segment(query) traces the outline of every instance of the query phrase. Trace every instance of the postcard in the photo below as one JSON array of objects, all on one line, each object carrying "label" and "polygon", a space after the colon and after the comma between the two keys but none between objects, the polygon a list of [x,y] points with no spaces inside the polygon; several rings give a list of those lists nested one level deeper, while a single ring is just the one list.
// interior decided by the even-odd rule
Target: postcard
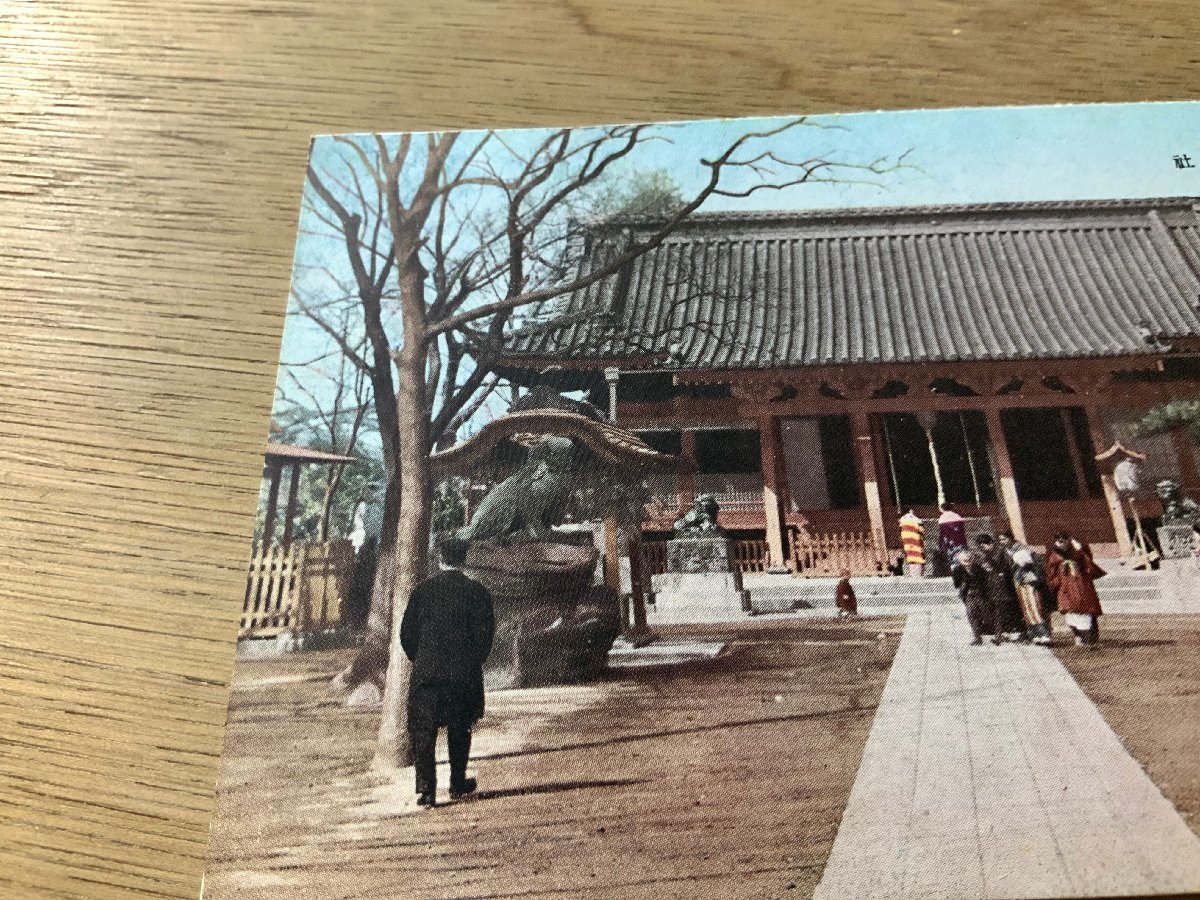
[{"label": "postcard", "polygon": [[293,276],[253,547],[247,547],[245,599],[204,892],[206,900],[377,900],[381,898],[979,898],[1168,895],[1200,890],[1200,200],[1200,104],[1170,103],[863,113],[546,129],[317,136],[303,178]]}]

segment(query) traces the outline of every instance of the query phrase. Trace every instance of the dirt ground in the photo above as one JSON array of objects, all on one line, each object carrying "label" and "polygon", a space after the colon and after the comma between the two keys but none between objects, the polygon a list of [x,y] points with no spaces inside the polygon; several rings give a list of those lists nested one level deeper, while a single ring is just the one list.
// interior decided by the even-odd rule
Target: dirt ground
[{"label": "dirt ground", "polygon": [[205,896],[209,900],[358,900],[362,898],[519,898],[807,897],[816,886],[831,847],[902,627],[901,619],[783,621],[660,629],[666,638],[685,636],[728,645],[715,660],[620,671],[589,685],[491,693],[487,714],[476,730],[472,767],[481,784],[477,799],[420,811],[413,805],[411,769],[399,784],[382,784],[365,774],[372,750],[378,713],[347,711],[326,695],[325,682],[344,664],[345,652],[308,653],[271,661],[242,662],[236,676]]},{"label": "dirt ground", "polygon": [[1200,836],[1200,615],[1142,615],[1106,615],[1101,618],[1101,643],[1095,650],[1066,646],[1056,649],[1059,657],[1125,745],[1193,830]]}]

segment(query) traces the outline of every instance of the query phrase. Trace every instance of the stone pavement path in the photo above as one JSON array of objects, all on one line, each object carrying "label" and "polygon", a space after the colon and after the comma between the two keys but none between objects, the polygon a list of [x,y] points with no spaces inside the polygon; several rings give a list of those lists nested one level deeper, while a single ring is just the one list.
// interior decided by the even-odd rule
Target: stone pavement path
[{"label": "stone pavement path", "polygon": [[1053,653],[1043,648],[1010,644],[969,647],[969,630],[960,609],[920,611],[910,615],[866,745],[852,793],[815,898],[1005,898],[1131,895],[1200,891],[1200,842],[1134,759]]}]

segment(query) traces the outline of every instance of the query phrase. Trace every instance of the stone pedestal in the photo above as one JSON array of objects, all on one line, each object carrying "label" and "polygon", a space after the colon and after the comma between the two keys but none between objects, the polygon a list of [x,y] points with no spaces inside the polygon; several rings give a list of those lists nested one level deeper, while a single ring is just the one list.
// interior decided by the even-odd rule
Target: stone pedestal
[{"label": "stone pedestal", "polygon": [[653,576],[653,584],[656,610],[660,611],[668,607],[701,607],[709,611],[724,610],[732,613],[749,611],[748,592],[743,589],[740,573],[669,573]]},{"label": "stone pedestal", "polygon": [[1193,526],[1186,525],[1171,525],[1158,527],[1156,532],[1163,559],[1184,559],[1192,557],[1193,536]]},{"label": "stone pedestal", "polygon": [[749,610],[748,592],[743,589],[741,574],[737,571],[731,541],[722,533],[699,533],[673,538],[667,542],[667,573],[652,577],[652,587],[656,612],[681,608],[694,608],[712,612],[726,611],[732,614]]},{"label": "stone pedestal", "polygon": [[496,619],[496,632],[492,651],[485,665],[485,683],[488,690],[576,682],[597,676],[606,666],[606,656],[622,627],[617,594],[605,585],[594,583],[599,553],[589,540],[587,544],[535,543],[505,545],[493,542],[472,543],[463,571],[486,586],[493,596]]},{"label": "stone pedestal", "polygon": [[1167,558],[1162,561],[1158,575],[1161,598],[1172,611],[1194,612],[1200,600],[1200,561],[1190,557],[1190,550],[1188,558]]},{"label": "stone pedestal", "polygon": [[735,571],[732,543],[723,533],[699,533],[695,536],[675,537],[667,542],[667,553],[666,568],[668,573],[727,573]]}]

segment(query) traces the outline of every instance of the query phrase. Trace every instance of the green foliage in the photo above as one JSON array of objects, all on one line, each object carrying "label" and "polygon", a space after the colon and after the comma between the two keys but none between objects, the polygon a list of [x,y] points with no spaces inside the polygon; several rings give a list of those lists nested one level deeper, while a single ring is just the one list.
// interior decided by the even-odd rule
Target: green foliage
[{"label": "green foliage", "polygon": [[685,204],[680,187],[665,170],[636,171],[631,177],[619,180],[608,180],[593,201],[593,214],[600,216],[631,215],[666,218]]},{"label": "green foliage", "polygon": [[631,468],[623,468],[604,463],[588,454],[589,458],[574,475],[574,488],[568,507],[570,518],[579,522],[597,520],[612,516],[623,530],[636,531],[645,517],[645,509],[652,496],[642,473]]},{"label": "green foliage", "polygon": [[1135,437],[1145,437],[1167,433],[1177,428],[1182,429],[1194,443],[1200,444],[1200,398],[1199,399],[1173,400],[1150,409],[1136,425],[1133,431]]},{"label": "green foliage", "polygon": [[463,484],[459,478],[452,478],[440,483],[434,493],[431,514],[431,527],[434,533],[445,533],[461,527],[465,524],[466,504],[463,494]]}]

